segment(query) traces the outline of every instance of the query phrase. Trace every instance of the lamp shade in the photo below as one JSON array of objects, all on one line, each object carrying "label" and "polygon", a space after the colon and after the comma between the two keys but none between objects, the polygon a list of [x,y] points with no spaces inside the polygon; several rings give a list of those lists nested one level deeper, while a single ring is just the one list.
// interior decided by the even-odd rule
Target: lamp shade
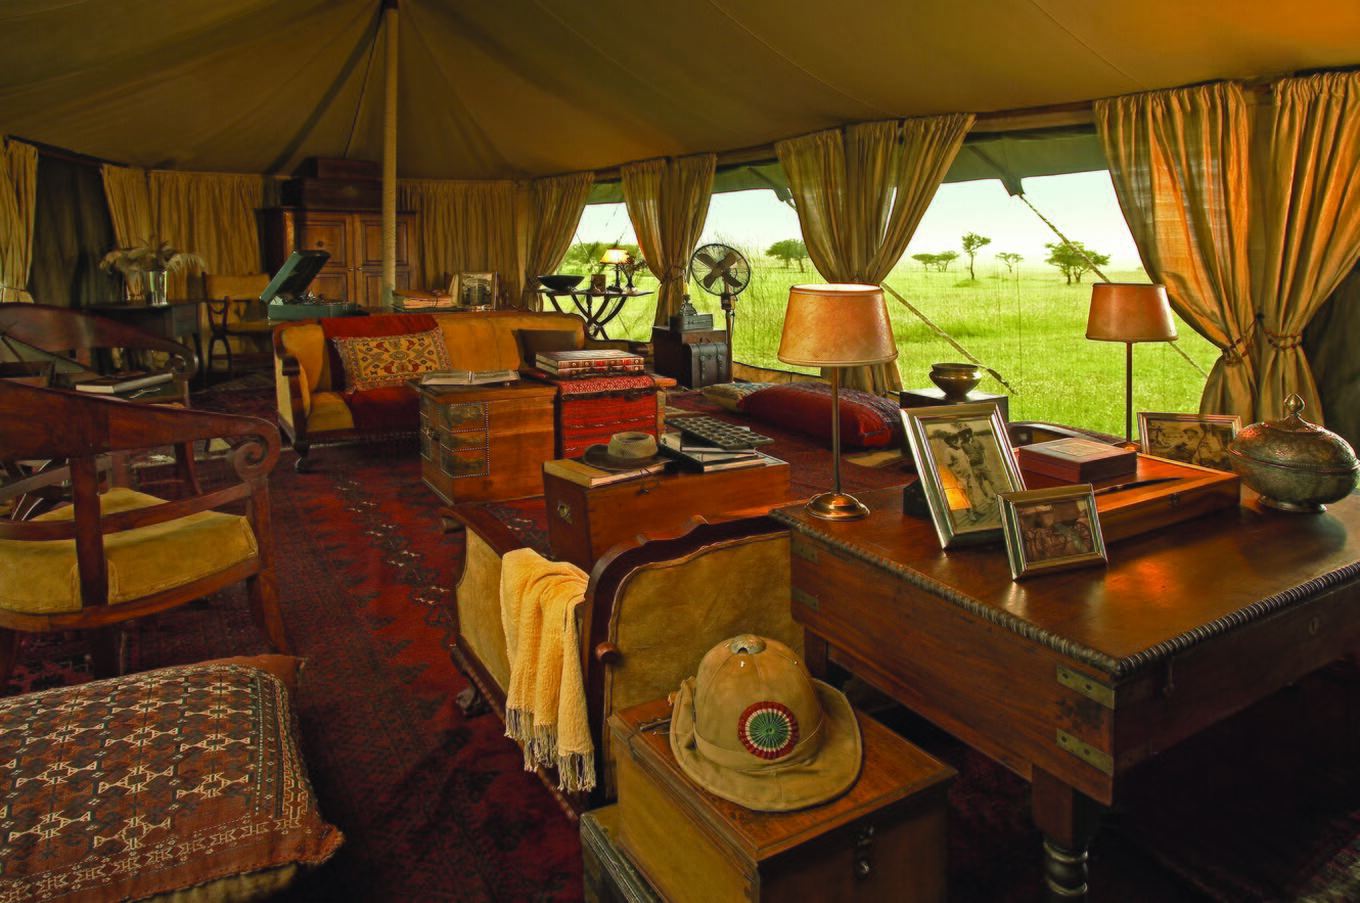
[{"label": "lamp shade", "polygon": [[1090,340],[1133,343],[1177,340],[1178,335],[1164,286],[1159,284],[1123,283],[1107,283],[1093,284],[1086,336]]},{"label": "lamp shade", "polygon": [[875,284],[833,284],[795,285],[791,287],[778,356],[780,361],[798,366],[819,367],[840,367],[868,365],[896,360],[898,354],[882,289]]},{"label": "lamp shade", "polygon": [[626,263],[629,255],[626,249],[618,248],[610,248],[605,251],[600,263],[615,265],[621,265]]}]

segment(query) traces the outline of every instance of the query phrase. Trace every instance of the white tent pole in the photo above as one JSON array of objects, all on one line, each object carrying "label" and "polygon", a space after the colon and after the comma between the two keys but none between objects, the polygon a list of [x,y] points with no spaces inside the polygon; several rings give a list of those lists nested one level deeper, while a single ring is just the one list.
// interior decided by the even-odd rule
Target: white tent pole
[{"label": "white tent pole", "polygon": [[382,303],[384,307],[392,308],[396,268],[397,134],[398,0],[384,0],[384,28],[386,36],[386,51],[382,204]]}]

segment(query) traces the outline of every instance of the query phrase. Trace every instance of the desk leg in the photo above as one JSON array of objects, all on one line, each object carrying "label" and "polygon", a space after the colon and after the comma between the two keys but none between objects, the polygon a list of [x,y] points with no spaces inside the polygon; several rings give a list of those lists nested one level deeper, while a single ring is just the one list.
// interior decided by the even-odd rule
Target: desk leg
[{"label": "desk leg", "polygon": [[1034,822],[1044,836],[1044,857],[1045,899],[1050,903],[1062,901],[1082,901],[1087,899],[1087,860],[1090,843],[1098,828],[1105,807],[1037,767],[1033,771],[1031,785]]}]

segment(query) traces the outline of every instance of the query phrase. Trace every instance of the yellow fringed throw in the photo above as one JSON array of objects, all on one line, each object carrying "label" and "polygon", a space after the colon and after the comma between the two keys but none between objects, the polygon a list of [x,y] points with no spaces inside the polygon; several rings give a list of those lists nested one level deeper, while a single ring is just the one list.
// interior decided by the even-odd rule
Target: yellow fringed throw
[{"label": "yellow fringed throw", "polygon": [[506,735],[519,743],[524,751],[526,771],[541,765],[557,768],[560,790],[591,791],[595,785],[594,749],[588,720],[575,611],[583,599],[589,576],[572,563],[548,561],[531,548],[510,551],[503,557],[500,590],[501,611],[511,673],[506,706]]}]

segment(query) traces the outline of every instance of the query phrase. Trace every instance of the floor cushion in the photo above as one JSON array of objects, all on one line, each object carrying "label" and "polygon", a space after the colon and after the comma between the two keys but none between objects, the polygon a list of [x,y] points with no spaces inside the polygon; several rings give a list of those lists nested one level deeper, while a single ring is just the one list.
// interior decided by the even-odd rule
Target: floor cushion
[{"label": "floor cushion", "polygon": [[173,893],[175,901],[261,900],[286,886],[301,870],[325,862],[343,843],[343,834],[322,818],[301,757],[287,683],[297,660],[280,655],[169,668],[0,699],[0,827],[0,900],[76,903],[141,899]]},{"label": "floor cushion", "polygon": [[[832,430],[832,401],[830,384],[817,382],[798,382],[768,386],[745,395],[739,401],[739,410],[747,415],[762,421],[804,433],[830,443]],[[842,447],[876,448],[900,446],[904,438],[901,410],[897,402],[855,389],[841,388],[838,392],[840,436]]]}]

